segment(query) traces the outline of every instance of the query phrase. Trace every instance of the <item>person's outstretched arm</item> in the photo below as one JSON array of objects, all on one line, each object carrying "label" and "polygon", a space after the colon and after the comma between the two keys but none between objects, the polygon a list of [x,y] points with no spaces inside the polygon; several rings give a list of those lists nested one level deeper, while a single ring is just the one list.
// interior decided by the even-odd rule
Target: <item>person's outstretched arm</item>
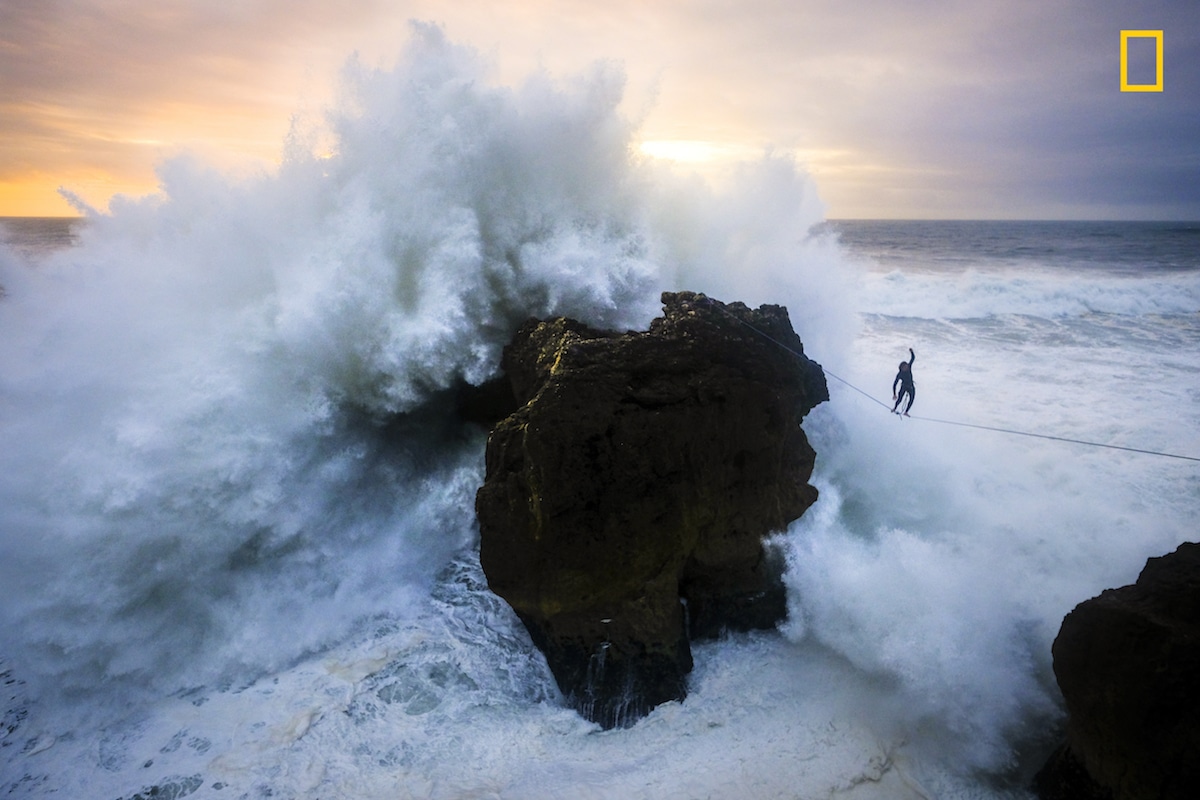
[{"label": "person's outstretched arm", "polygon": [[909,348],[910,355],[910,359],[908,363],[911,369],[912,366],[915,361],[915,353],[912,348]]}]

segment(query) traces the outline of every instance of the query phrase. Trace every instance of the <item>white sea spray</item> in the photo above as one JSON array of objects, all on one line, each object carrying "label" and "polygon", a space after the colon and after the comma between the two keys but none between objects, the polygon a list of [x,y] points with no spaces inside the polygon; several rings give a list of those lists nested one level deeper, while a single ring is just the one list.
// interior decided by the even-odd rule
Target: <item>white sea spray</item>
[{"label": "white sea spray", "polygon": [[448,390],[493,376],[501,346],[524,317],[569,314],[599,326],[644,327],[663,289],[698,289],[728,301],[787,304],[808,355],[885,403],[898,360],[917,349],[915,413],[1195,453],[1200,450],[1195,275],[1084,275],[1038,268],[868,269],[813,226],[823,213],[811,181],[786,158],[768,155],[715,188],[636,155],[636,124],[621,113],[622,73],[608,64],[566,82],[539,75],[516,87],[495,86],[478,55],[422,25],[394,70],[347,65],[341,102],[313,129],[298,124],[278,171],[232,178],[187,157],[164,164],[159,196],[119,200],[82,229],[78,245],[27,267],[16,254],[0,253],[0,506],[0,654],[14,682],[5,701],[0,786],[13,796],[129,796],[152,787],[196,796],[601,798],[1022,797],[1020,750],[1040,743],[1058,716],[1048,649],[1062,615],[1077,601],[1134,578],[1142,563],[1191,535],[1200,485],[1189,465],[897,419],[841,382],[804,424],[818,451],[819,503],[787,532],[791,618],[782,631],[699,645],[688,700],[663,706],[630,730],[599,732],[561,705],[541,659],[508,609],[487,591],[474,554],[473,495],[482,478],[483,436],[447,419]]},{"label": "white sea spray", "polygon": [[[479,384],[497,373],[500,350],[523,319],[564,314],[607,328],[643,327],[657,313],[660,290],[686,287],[730,299],[831,308],[841,290],[838,253],[828,240],[808,234],[821,212],[811,182],[789,160],[766,156],[722,192],[703,188],[636,154],[634,125],[620,110],[624,75],[609,63],[562,83],[540,73],[516,87],[494,85],[484,60],[422,23],[394,70],[347,64],[341,98],[315,135],[298,123],[279,169],[248,176],[225,175],[186,155],[160,167],[161,192],[145,198],[114,198],[107,213],[91,212],[77,244],[28,266],[15,253],[3,255],[0,350],[0,568],[6,592],[0,616],[4,654],[41,702],[69,701],[81,715],[94,705],[99,717],[190,686],[243,683],[323,649],[372,616],[424,613],[434,577],[451,556],[474,542],[473,495],[482,478],[483,433],[453,427],[443,410],[456,384]],[[816,325],[809,341],[832,338]]]}]

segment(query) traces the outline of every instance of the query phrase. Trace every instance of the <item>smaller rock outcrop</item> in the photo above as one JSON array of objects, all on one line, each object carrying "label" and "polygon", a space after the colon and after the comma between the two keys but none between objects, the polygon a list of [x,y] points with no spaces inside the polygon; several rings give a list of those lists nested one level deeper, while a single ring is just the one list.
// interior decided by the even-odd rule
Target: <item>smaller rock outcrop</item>
[{"label": "smaller rock outcrop", "polygon": [[764,548],[764,537],[787,526],[815,501],[818,492],[807,483],[816,457],[799,424],[806,412],[829,397],[821,368],[805,356],[783,307],[727,305],[693,293],[665,293],[663,315],[645,332],[603,332],[566,318],[527,321],[504,352],[503,367],[520,409],[497,424],[488,440],[485,481],[475,500],[481,531],[481,561],[491,588],[514,608],[545,656],[566,698],[587,717],[607,727],[633,722],[661,702],[683,698],[692,661],[690,637],[776,625],[787,611],[780,566]]},{"label": "smaller rock outcrop", "polygon": [[1135,584],[1107,591],[1079,605],[1065,618],[1053,646],[1053,668],[1068,711],[1066,742],[1037,776],[1035,786],[1042,800],[1185,800],[1200,796],[1200,544],[1186,543],[1169,555],[1149,559]]}]

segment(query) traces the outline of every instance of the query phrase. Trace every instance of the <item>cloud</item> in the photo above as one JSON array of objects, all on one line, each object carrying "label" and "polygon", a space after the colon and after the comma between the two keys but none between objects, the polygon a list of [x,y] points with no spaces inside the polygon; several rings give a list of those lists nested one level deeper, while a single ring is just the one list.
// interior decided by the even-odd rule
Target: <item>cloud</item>
[{"label": "cloud", "polygon": [[[277,155],[298,95],[292,75],[280,79],[279,70],[295,71],[297,49],[337,63],[349,50],[339,39],[376,13],[381,3],[354,3],[351,11],[313,0],[262,0],[242,3],[63,0],[0,4],[0,180],[19,204],[24,196],[42,213],[63,213],[67,208],[54,194],[60,184],[79,190],[100,206],[113,191],[147,192],[155,186],[154,167],[168,154],[190,148],[232,161],[252,157],[269,159]],[[334,73],[332,65],[320,64],[322,72]]]},{"label": "cloud", "polygon": [[[1146,204],[1146,213],[1200,217],[1200,177],[1196,162],[1200,108],[1196,48],[1200,6],[1181,3],[1148,3],[1132,15],[1119,3],[1091,2],[1085,9],[1074,3],[1011,3],[975,13],[981,4],[945,3],[940,23],[926,27],[921,19],[894,20],[893,38],[885,41],[870,33],[876,51],[855,40],[847,49],[847,69],[860,80],[842,78],[835,91],[809,99],[829,105],[819,133],[834,138],[865,161],[906,167],[905,205],[891,214],[987,216],[1132,213],[1130,205]],[[1118,92],[1118,31],[1133,26],[1165,29],[1169,45],[1166,72],[1169,91],[1155,95]],[[853,53],[876,52],[855,68]],[[1159,16],[1146,12],[1157,5]]]},{"label": "cloud", "polygon": [[[807,155],[834,215],[966,215],[1053,214],[1057,208],[1170,208],[1173,215],[1200,215],[1196,120],[1200,119],[1200,6],[1190,0],[1151,0],[1135,5],[1115,0],[1015,0],[997,5],[965,0],[664,0],[660,2],[560,0],[461,1],[451,4],[429,0],[252,0],[248,2],[48,0],[0,5],[0,177],[88,168],[146,176],[163,155],[183,147],[275,157],[293,112],[325,102],[340,64],[354,51],[367,63],[390,64],[413,17],[443,23],[450,39],[474,46],[495,62],[497,79],[514,83],[539,66],[559,76],[575,73],[597,58],[616,59],[630,76],[628,110],[643,121],[646,139],[708,142],[715,151],[740,152],[771,147]],[[1132,28],[1164,29],[1166,92],[1140,95],[1117,92],[1118,31]]]}]

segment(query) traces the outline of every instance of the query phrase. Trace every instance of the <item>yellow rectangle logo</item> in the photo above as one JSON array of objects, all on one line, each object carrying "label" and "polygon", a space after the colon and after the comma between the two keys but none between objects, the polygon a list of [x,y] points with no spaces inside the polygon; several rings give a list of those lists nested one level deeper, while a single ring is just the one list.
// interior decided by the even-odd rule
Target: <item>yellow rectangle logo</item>
[{"label": "yellow rectangle logo", "polygon": [[[1121,30],[1120,35],[1120,92],[1163,92],[1163,69],[1164,61],[1163,30]],[[1130,84],[1128,80],[1128,43],[1130,38],[1151,38],[1155,39],[1156,65],[1156,82],[1152,84]]]}]

